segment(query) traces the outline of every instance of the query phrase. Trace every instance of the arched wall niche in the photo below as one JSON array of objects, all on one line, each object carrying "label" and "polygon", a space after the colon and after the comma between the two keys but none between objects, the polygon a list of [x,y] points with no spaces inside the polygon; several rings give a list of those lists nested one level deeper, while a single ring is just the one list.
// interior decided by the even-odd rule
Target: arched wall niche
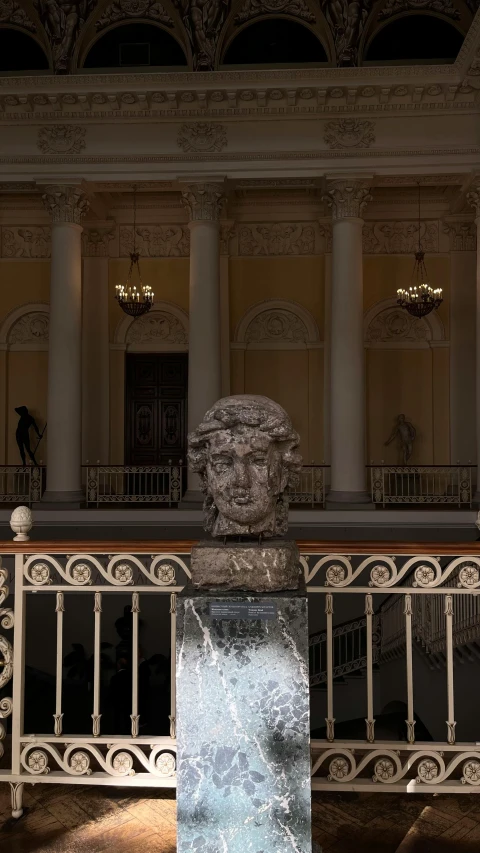
[{"label": "arched wall niche", "polygon": [[116,27],[128,24],[138,24],[155,25],[162,29],[175,39],[184,53],[188,67],[192,69],[192,53],[184,22],[172,0],[137,0],[99,0],[81,32],[77,40],[72,61],[74,71],[82,71],[87,55],[98,40]]},{"label": "arched wall niche", "polygon": [[[248,31],[260,24],[265,30],[270,22],[280,21],[295,26],[300,36],[302,27],[319,43],[319,50],[325,53],[324,58],[316,58],[311,61],[332,64],[334,53],[334,47],[330,31],[319,8],[306,0],[276,0],[270,3],[261,3],[256,0],[241,0],[235,6],[226,22],[218,47],[217,64],[226,68],[233,64],[249,64],[262,67],[260,63],[254,60],[250,63],[234,63],[226,60],[232,47],[238,39],[248,35]],[[286,56],[285,63],[289,62]],[[270,65],[266,62],[265,67]]]},{"label": "arched wall niche", "polygon": [[312,315],[302,306],[294,301],[269,299],[256,304],[247,311],[236,328],[231,348],[238,349],[299,349],[322,348],[318,327]]},{"label": "arched wall niche", "polygon": [[[389,26],[393,28],[396,23],[411,19],[410,23],[414,28],[416,19],[424,19],[428,18],[436,20],[447,26],[452,28],[452,36],[456,30],[461,38],[465,37],[472,19],[465,12],[454,17],[453,10],[457,11],[457,5],[448,0],[439,0],[437,5],[439,9],[443,8],[447,13],[437,11],[433,4],[419,0],[409,0],[389,0],[378,7],[378,11],[372,14],[368,20],[359,43],[359,65],[386,61],[370,59],[369,53],[377,37],[386,31]],[[414,65],[415,60],[422,60],[422,55],[414,58],[401,60],[394,57],[390,64],[395,64],[396,61]],[[394,9],[398,7],[398,11],[386,16],[384,11],[390,7]],[[432,60],[428,52],[424,57],[426,61]],[[453,14],[447,14],[451,8]]]},{"label": "arched wall niche", "polygon": [[[13,36],[15,44],[15,49],[23,54],[27,53],[30,58],[30,64],[24,68],[20,66],[16,68],[9,67],[4,69],[0,67],[0,74],[10,71],[50,71],[52,68],[52,61],[51,52],[47,40],[41,38],[37,31],[37,26],[34,31],[0,19],[0,45],[2,45],[2,57],[4,53],[3,48],[4,39],[11,42]],[[32,49],[38,60],[32,63]],[[39,32],[44,35],[43,27]]]},{"label": "arched wall niche", "polygon": [[48,350],[49,304],[45,302],[27,303],[12,310],[5,318],[0,328],[0,347],[5,350],[18,350],[43,351]]},{"label": "arched wall niche", "polygon": [[115,331],[112,348],[125,350],[129,352],[188,352],[188,315],[180,307],[169,302],[155,302],[149,312],[141,317],[135,319],[127,315],[121,319]]},{"label": "arched wall niche", "polygon": [[441,319],[436,310],[422,318],[414,318],[404,309],[399,306],[395,297],[378,302],[366,312],[364,319],[364,338],[366,347],[415,348],[427,348],[433,344],[445,341],[445,330]]}]

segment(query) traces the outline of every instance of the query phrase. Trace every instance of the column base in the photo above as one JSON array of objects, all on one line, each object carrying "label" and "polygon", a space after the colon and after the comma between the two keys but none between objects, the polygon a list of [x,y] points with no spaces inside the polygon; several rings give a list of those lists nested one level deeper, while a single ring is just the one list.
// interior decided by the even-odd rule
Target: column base
[{"label": "column base", "polygon": [[346,491],[330,491],[326,497],[326,509],[345,510],[368,510],[375,509],[375,504],[372,502],[370,494],[366,492]]},{"label": "column base", "polygon": [[46,509],[78,509],[81,505],[85,503],[85,495],[83,490],[75,491],[47,491],[43,495],[41,501],[36,503],[33,508],[45,510]]}]

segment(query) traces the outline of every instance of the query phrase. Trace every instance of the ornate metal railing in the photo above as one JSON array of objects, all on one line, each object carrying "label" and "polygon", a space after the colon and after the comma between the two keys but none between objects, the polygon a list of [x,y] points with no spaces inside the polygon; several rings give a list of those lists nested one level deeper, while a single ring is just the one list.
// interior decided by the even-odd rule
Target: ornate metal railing
[{"label": "ornate metal railing", "polygon": [[303,466],[299,476],[295,491],[290,494],[290,500],[292,504],[299,503],[314,506],[324,506],[326,488],[325,475],[328,470],[328,466],[322,465],[313,464]]},{"label": "ornate metal railing", "polygon": [[24,504],[29,506],[33,503],[40,500],[44,490],[45,470],[45,466],[33,466],[27,465],[23,466],[7,465],[2,465],[0,468],[0,503],[19,504]]},{"label": "ornate metal railing", "polygon": [[[367,621],[365,617],[352,620],[335,627],[332,632],[333,679],[337,679],[361,671],[366,671],[367,661]],[[328,676],[328,636],[326,630],[310,635],[309,641],[309,661],[310,687],[315,687],[326,683]],[[378,663],[380,650],[380,619],[376,615],[373,636],[373,664]]]},{"label": "ornate metal railing", "polygon": [[182,480],[184,467],[181,463],[177,465],[170,462],[168,465],[155,466],[91,465],[84,466],[86,478],[85,490],[87,506],[98,506],[103,503],[118,504],[148,503],[177,504],[182,499]]},{"label": "ornate metal railing", "polygon": [[371,465],[370,470],[371,494],[373,503],[385,506],[389,504],[451,504],[461,506],[470,506],[472,499],[472,466],[458,466],[453,465],[443,466],[399,466]]},{"label": "ornate metal railing", "polygon": [[[176,597],[189,578],[190,542],[57,542],[0,544],[3,566],[0,578],[0,615],[0,740],[10,739],[11,761],[0,760],[0,780],[11,784],[13,813],[19,817],[24,783],[69,782],[104,785],[171,787],[176,785],[175,676],[175,639]],[[462,743],[462,719],[457,728],[454,659],[456,613],[466,614],[462,600],[473,603],[480,592],[480,546],[473,542],[466,545],[359,543],[298,542],[312,613],[322,611],[326,626],[315,636],[325,677],[326,737],[312,741],[312,788],[324,790],[381,790],[387,784],[391,790],[466,791],[480,783],[480,731]],[[415,695],[419,687],[414,678],[414,599],[435,602],[444,637],[445,665],[434,673],[445,696],[444,739],[416,743]],[[378,667],[376,611],[387,594],[398,601],[398,632],[404,636],[403,664],[406,695],[406,739],[391,741],[376,737],[375,724],[378,711],[374,683]],[[142,673],[144,651],[139,646],[143,620],[155,622],[155,638],[161,625],[170,644],[170,657],[163,662],[165,733],[155,727],[161,715],[157,714],[149,731],[144,731]],[[359,740],[338,739],[334,712],[338,699],[336,678],[350,655],[346,641],[362,661],[363,677],[355,689],[365,690],[365,730]],[[115,624],[122,643],[117,659],[127,661],[126,728],[120,732],[108,718],[109,700],[105,691],[105,676],[109,674],[105,637]],[[42,662],[50,660],[50,700],[45,689],[32,693],[31,672],[26,654],[32,629],[39,635],[32,608],[40,603],[47,614],[42,642]],[[333,621],[353,595],[357,599],[358,625],[349,632]],[[72,683],[79,689],[74,696],[82,696],[85,726],[79,730],[72,720]],[[81,627],[85,653],[77,642],[74,656],[68,649],[74,638],[72,625]],[[14,582],[14,601],[8,602],[10,580]],[[117,619],[119,605],[124,617]],[[357,638],[341,640],[350,633]]]}]

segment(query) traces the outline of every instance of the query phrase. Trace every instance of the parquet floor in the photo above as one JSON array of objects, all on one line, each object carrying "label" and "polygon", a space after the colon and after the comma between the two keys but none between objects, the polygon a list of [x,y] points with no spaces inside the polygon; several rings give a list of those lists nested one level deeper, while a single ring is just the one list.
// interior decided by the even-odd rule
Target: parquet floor
[{"label": "parquet floor", "polygon": [[[175,792],[146,790],[128,791],[112,788],[46,785],[26,786],[24,800],[26,814],[18,821],[11,820],[9,787],[0,784],[0,853],[104,853],[176,853]],[[313,797],[313,838],[324,853],[480,853],[480,797],[473,792],[469,795],[421,795],[316,793]]]}]

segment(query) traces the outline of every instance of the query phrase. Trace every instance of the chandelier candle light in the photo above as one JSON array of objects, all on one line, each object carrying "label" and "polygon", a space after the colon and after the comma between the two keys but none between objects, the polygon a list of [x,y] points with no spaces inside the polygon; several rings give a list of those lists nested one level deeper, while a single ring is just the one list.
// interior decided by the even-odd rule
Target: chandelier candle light
[{"label": "chandelier candle light", "polygon": [[402,289],[397,289],[398,304],[416,318],[425,316],[435,309],[439,307],[443,300],[442,289],[438,288],[434,289],[427,283],[428,279],[427,272],[424,260],[425,255],[421,245],[420,193],[420,182],[418,185],[418,249],[415,253],[415,260],[412,275],[412,283],[408,290]]},{"label": "chandelier candle light", "polygon": [[[141,276],[139,259],[140,255],[136,247],[136,186],[134,186],[134,210],[133,233],[133,250],[130,254],[130,265],[125,284],[120,284],[116,286],[116,298],[123,311],[130,316],[137,317],[142,315],[149,311],[153,302],[154,294],[150,286],[143,284]],[[138,283],[133,283],[135,278]]]}]

